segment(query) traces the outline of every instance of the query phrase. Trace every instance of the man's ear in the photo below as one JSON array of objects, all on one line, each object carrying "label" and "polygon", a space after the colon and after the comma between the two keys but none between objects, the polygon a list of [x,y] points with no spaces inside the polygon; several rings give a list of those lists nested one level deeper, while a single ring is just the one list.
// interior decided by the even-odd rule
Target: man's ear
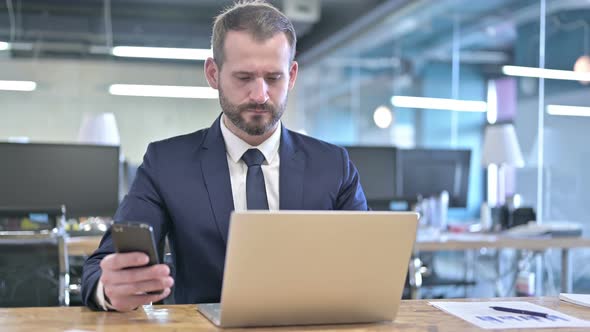
[{"label": "man's ear", "polygon": [[291,66],[289,72],[289,90],[291,90],[294,86],[297,77],[298,69],[298,64],[296,61],[292,61]]},{"label": "man's ear", "polygon": [[204,67],[205,75],[209,85],[214,89],[218,89],[218,79],[219,71],[218,67],[213,58],[209,57],[205,62]]}]

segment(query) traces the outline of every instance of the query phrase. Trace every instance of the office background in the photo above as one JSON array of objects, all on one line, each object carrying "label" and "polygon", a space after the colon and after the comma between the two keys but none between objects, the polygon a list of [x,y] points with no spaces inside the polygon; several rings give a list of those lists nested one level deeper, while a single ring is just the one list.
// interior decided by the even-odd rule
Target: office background
[{"label": "office background", "polygon": [[[582,0],[504,0],[482,1],[455,0],[289,1],[269,1],[286,11],[290,3],[299,3],[309,10],[289,9],[299,35],[297,55],[301,71],[296,87],[290,96],[284,123],[290,128],[339,145],[394,146],[406,148],[471,149],[468,199],[466,208],[450,208],[449,218],[461,224],[479,219],[481,203],[496,204],[494,176],[496,170],[481,166],[485,127],[493,123],[513,123],[525,164],[520,168],[508,166],[506,170],[507,194],[519,194],[521,205],[534,207],[541,222],[564,221],[581,224],[586,234],[590,229],[590,221],[587,214],[590,154],[587,145],[590,109],[577,116],[549,114],[549,105],[590,107],[589,84],[575,80],[550,79],[516,76],[507,72],[504,66],[540,67],[569,71],[579,62],[578,72],[590,71],[590,59],[580,58],[590,54],[590,3]],[[84,115],[109,112],[115,115],[120,136],[121,154],[131,165],[139,165],[148,142],[194,131],[209,126],[220,112],[217,99],[136,97],[109,94],[111,84],[143,84],[206,87],[202,61],[116,57],[110,54],[111,47],[119,45],[191,48],[208,48],[212,17],[231,1],[198,0],[161,0],[74,1],[8,0],[0,5],[0,80],[36,81],[36,88],[30,92],[0,91],[0,140],[76,143]],[[485,102],[487,113],[474,108],[466,112],[392,105],[392,96],[413,96]],[[582,290],[590,277],[590,267],[578,264],[574,268],[576,290]],[[577,251],[573,261],[587,261],[590,253]]]}]

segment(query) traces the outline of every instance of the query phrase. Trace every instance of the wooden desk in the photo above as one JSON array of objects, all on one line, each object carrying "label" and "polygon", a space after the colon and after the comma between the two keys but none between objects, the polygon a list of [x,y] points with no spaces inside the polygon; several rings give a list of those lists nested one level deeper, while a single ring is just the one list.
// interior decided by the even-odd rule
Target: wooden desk
[{"label": "wooden desk", "polygon": [[[133,331],[149,332],[154,331],[222,331],[214,326],[197,311],[195,305],[170,305],[166,306],[146,306],[136,311],[128,313],[94,312],[82,307],[30,308],[0,308],[0,328],[3,332],[24,331]],[[253,331],[261,330],[269,332],[274,331],[345,331],[349,332],[390,331],[424,331],[453,332],[484,331],[460,319],[445,313],[431,306],[424,300],[402,301],[396,321],[388,323],[341,325],[335,326],[303,326],[257,329],[247,329]],[[527,301],[551,308],[582,319],[590,320],[590,309],[583,307],[561,302],[556,298],[515,298],[502,300],[510,300]],[[583,331],[580,329],[543,329],[543,331]],[[461,300],[465,301],[479,301],[477,300]]]},{"label": "wooden desk", "polygon": [[69,256],[88,256],[94,252],[98,247],[102,236],[81,236],[79,237],[71,237],[67,238],[66,243]]},{"label": "wooden desk", "polygon": [[[418,240],[415,245],[415,250],[420,251],[452,251],[485,248],[506,248],[536,250],[544,250],[550,248],[557,248],[568,249],[584,247],[590,247],[590,238],[575,237],[553,238],[512,238],[503,236],[489,235],[478,235],[474,236],[466,235],[461,236],[453,235],[443,235],[435,240]],[[70,255],[90,255],[98,246],[102,237],[100,236],[83,236],[81,237],[70,237],[67,241],[68,249]]]},{"label": "wooden desk", "polygon": [[518,238],[499,235],[475,234],[454,234],[442,234],[435,239],[429,239],[425,240],[418,238],[414,248],[419,251],[445,251],[464,250],[484,248],[494,248],[498,249],[505,248],[535,250],[545,250],[551,248],[555,248],[568,249],[584,247],[590,247],[590,238],[578,237],[564,237],[552,238],[548,237],[526,238]]},{"label": "wooden desk", "polygon": [[552,238],[548,237],[528,238],[518,238],[500,235],[476,234],[442,234],[435,239],[422,239],[418,238],[415,244],[414,249],[415,255],[421,251],[457,251],[470,250],[484,248],[505,249],[528,250],[541,252],[551,248],[561,249],[561,291],[571,293],[572,291],[572,285],[571,260],[570,249],[577,248],[590,247],[590,238],[578,237],[566,237]]},{"label": "wooden desk", "polygon": [[[570,249],[586,247],[590,247],[590,238],[574,237],[550,238],[515,238],[497,235],[465,234],[443,234],[435,239],[427,240],[423,240],[419,238],[415,244],[414,249],[416,254],[422,251],[451,251],[470,250],[484,248],[493,248],[498,249],[509,248],[523,250],[543,251],[552,248],[557,248],[561,250],[562,254],[561,287],[562,292],[572,292],[572,279]],[[87,256],[93,253],[98,246],[102,237],[100,236],[86,236],[82,237],[71,237],[66,240],[69,255],[76,256]]]}]

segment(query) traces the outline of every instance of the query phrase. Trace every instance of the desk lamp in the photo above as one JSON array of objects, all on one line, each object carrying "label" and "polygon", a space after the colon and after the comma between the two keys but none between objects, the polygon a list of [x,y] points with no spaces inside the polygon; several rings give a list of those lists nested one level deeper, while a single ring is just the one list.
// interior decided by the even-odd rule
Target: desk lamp
[{"label": "desk lamp", "polygon": [[84,114],[78,135],[78,141],[82,143],[102,145],[111,145],[120,146],[120,138],[116,120],[113,113],[87,113]]}]

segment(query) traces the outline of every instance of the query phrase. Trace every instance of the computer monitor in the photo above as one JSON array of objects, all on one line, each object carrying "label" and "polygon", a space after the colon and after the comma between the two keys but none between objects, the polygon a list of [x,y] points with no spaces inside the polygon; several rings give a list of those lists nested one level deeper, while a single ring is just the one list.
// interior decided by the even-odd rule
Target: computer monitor
[{"label": "computer monitor", "polygon": [[113,146],[85,145],[78,144],[0,143],[0,206],[8,207],[23,208],[55,207],[65,204],[67,217],[98,216],[113,216],[118,206],[119,155],[119,147]]},{"label": "computer monitor", "polygon": [[[414,203],[419,195],[426,197],[439,194],[444,190],[448,191],[450,196],[449,207],[466,207],[471,150],[438,149],[401,149],[393,147],[363,146],[347,146],[350,159],[357,168],[360,176],[361,183],[370,207],[375,210],[389,210],[392,201],[399,202]],[[404,210],[409,208],[409,204],[402,204]]]},{"label": "computer monitor", "polygon": [[360,179],[369,207],[373,210],[390,210],[390,203],[395,197],[395,159],[396,147],[362,146],[350,146],[346,148],[349,154],[350,159],[356,167],[359,173]]},{"label": "computer monitor", "polygon": [[466,207],[467,203],[471,150],[433,149],[398,149],[396,153],[395,178],[395,197],[412,202],[420,195],[425,197],[439,194],[444,190],[449,191],[449,207]]}]

